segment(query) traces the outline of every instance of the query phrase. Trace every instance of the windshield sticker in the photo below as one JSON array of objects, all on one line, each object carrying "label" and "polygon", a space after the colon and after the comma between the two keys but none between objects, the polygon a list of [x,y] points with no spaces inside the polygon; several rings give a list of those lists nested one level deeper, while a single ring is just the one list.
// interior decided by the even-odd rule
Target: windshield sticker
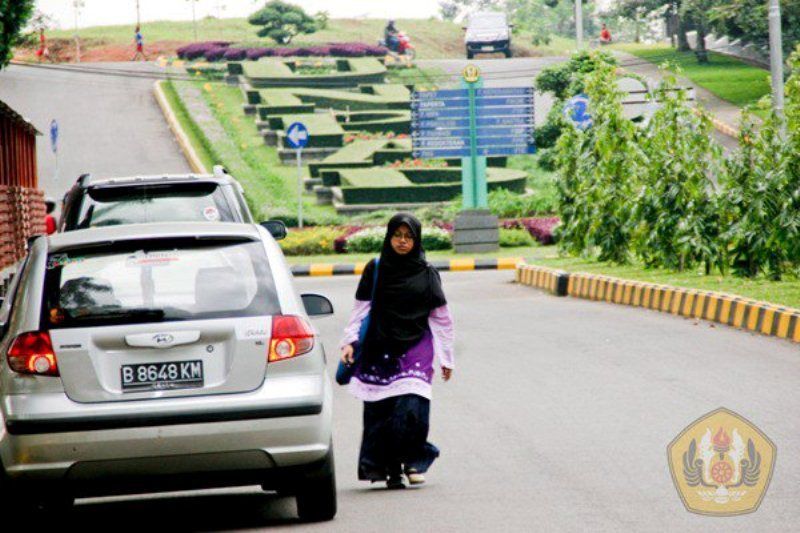
[{"label": "windshield sticker", "polygon": [[69,257],[68,254],[55,254],[48,257],[46,269],[49,270],[84,261],[84,257]]},{"label": "windshield sticker", "polygon": [[203,214],[206,220],[211,221],[217,221],[221,218],[218,209],[214,206],[208,206],[203,209]]},{"label": "windshield sticker", "polygon": [[181,259],[178,253],[173,251],[165,251],[149,252],[139,251],[129,256],[126,260],[126,266],[131,267],[154,266],[163,266],[175,263]]}]

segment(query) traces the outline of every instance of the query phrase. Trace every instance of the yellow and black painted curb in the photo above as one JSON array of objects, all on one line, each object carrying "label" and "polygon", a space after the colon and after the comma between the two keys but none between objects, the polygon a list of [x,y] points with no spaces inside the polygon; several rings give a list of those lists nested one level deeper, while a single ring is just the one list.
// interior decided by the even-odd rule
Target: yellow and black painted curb
[{"label": "yellow and black painted curb", "polygon": [[180,148],[190,167],[193,172],[206,174],[208,172],[192,145],[187,135],[184,131],[173,110],[169,104],[162,87],[163,81],[155,81],[153,88],[154,96],[167,122],[177,141]]},{"label": "yellow and black painted curb", "polygon": [[[461,258],[429,262],[440,271],[463,271],[486,270],[508,270],[515,269],[523,262],[523,258],[489,258],[485,259]],[[360,275],[367,262],[362,262],[351,264],[325,264],[291,265],[292,275],[300,277],[313,276]]]},{"label": "yellow and black painted curb", "polygon": [[557,296],[566,296],[568,287],[569,273],[565,271],[532,265],[523,264],[517,267],[516,278],[517,282],[546,290]]},{"label": "yellow and black painted curb", "polygon": [[800,343],[800,310],[722,293],[628,280],[608,276],[585,273],[568,273],[522,264],[517,270],[517,279],[522,283],[549,289],[546,281],[528,282],[525,273],[534,270],[558,272],[567,277],[567,296],[645,308],[691,318],[702,319]]}]

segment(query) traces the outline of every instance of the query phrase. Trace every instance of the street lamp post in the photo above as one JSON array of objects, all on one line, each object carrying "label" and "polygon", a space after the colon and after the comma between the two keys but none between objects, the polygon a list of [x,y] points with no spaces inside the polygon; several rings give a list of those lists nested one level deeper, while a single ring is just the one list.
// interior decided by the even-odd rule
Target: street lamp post
[{"label": "street lamp post", "polygon": [[199,0],[186,0],[189,1],[192,7],[192,17],[193,25],[194,41],[198,40],[197,28],[196,15],[196,2]]},{"label": "street lamp post", "polygon": [[769,25],[770,63],[772,94],[772,103],[775,114],[782,122],[784,106],[784,84],[781,19],[780,6],[779,0],[769,0],[769,13],[768,17]]},{"label": "street lamp post", "polygon": [[577,49],[580,50],[583,48],[583,29],[582,6],[582,0],[575,0],[575,13],[576,35],[576,41]]},{"label": "street lamp post", "polygon": [[78,22],[79,12],[81,8],[85,6],[84,0],[73,0],[74,14],[74,24],[75,34],[74,34],[76,46],[76,62],[80,62],[81,58],[80,41],[78,30]]}]

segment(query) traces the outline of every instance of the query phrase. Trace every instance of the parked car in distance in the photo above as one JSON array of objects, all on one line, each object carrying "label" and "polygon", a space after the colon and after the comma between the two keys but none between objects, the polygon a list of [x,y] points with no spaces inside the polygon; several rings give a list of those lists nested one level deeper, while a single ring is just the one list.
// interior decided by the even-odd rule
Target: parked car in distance
[{"label": "parked car in distance", "polygon": [[69,507],[76,497],[83,497],[256,484],[296,497],[299,517],[310,520],[329,520],[336,514],[336,491],[331,430],[333,389],[326,371],[324,349],[308,317],[334,313],[329,299],[313,294],[298,296],[282,252],[268,230],[259,225],[217,222],[173,222],[165,223],[102,227],[87,231],[71,231],[33,239],[0,311],[0,425],[0,500],[6,506],[35,502],[51,508]]},{"label": "parked car in distance", "polygon": [[185,174],[181,175],[160,175],[97,179],[87,174],[80,177],[64,197],[59,227],[59,231],[66,231],[124,224],[175,221],[215,221],[253,223],[254,219],[245,201],[241,185],[220,166],[215,166],[212,175]]},{"label": "parked car in distance", "polygon": [[512,56],[511,45],[511,26],[508,22],[505,13],[499,12],[478,12],[470,15],[468,23],[463,29],[466,31],[465,38],[466,53],[467,59],[472,59],[476,53],[503,53],[507,58]]}]

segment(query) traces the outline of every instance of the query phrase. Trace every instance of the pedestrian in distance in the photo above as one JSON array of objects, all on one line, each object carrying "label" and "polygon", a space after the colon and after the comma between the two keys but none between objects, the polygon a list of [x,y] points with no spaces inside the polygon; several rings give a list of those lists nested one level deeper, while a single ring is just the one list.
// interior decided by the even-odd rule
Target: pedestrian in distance
[{"label": "pedestrian in distance", "polygon": [[350,369],[350,377],[342,379],[337,371],[337,380],[341,385],[349,380],[348,391],[364,402],[362,439],[358,467],[358,479],[374,482],[386,482],[388,488],[405,488],[404,475],[411,486],[425,483],[424,474],[439,455],[439,450],[427,440],[432,386],[437,360],[444,382],[451,379],[454,366],[453,342],[454,330],[438,271],[426,261],[422,243],[422,224],[411,214],[399,213],[389,221],[380,256],[366,265],[355,295],[356,301],[342,340],[340,369]]},{"label": "pedestrian in distance", "polygon": [[45,59],[51,62],[51,59],[47,45],[44,31],[44,28],[40,28],[39,33],[39,37],[40,45],[36,52],[36,55],[40,64]]},{"label": "pedestrian in distance", "polygon": [[603,45],[611,44],[612,40],[611,32],[608,29],[605,23],[603,23],[600,34],[600,43]]},{"label": "pedestrian in distance", "polygon": [[45,219],[45,224],[46,234],[50,235],[56,232],[57,226],[55,218],[52,214],[55,210],[56,204],[54,200],[50,198],[46,198],[45,201],[46,212]]},{"label": "pedestrian in distance", "polygon": [[131,60],[134,61],[141,57],[146,62],[147,58],[143,50],[143,36],[139,25],[137,25],[135,29],[134,44],[135,42],[136,51]]}]

